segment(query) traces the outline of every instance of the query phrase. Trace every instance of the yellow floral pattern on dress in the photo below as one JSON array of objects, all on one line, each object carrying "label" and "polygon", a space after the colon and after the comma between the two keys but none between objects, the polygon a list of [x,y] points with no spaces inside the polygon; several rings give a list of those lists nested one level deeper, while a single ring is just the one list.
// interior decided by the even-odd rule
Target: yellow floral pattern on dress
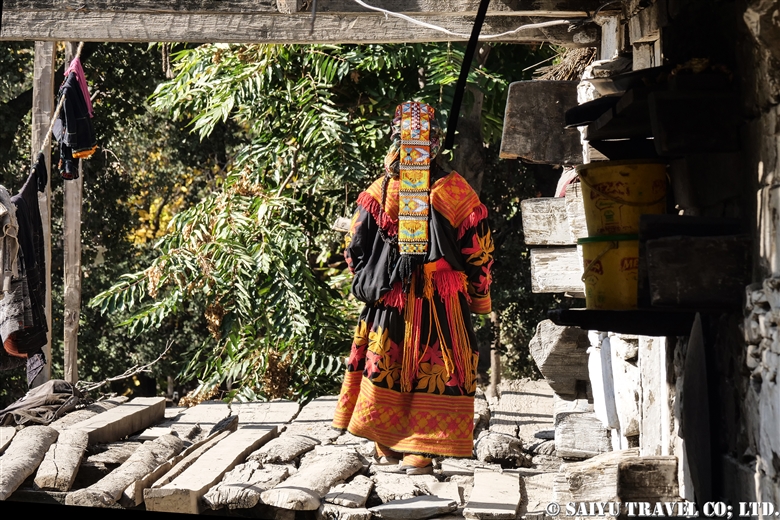
[{"label": "yellow floral pattern on dress", "polygon": [[368,350],[381,356],[384,356],[386,349],[389,334],[388,330],[378,326],[376,329],[371,331],[368,336]]}]

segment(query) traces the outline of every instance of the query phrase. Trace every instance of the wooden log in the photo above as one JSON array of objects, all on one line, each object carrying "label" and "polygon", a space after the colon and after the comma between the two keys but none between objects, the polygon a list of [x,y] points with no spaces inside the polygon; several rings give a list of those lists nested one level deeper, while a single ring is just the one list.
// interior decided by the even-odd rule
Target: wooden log
[{"label": "wooden log", "polygon": [[603,425],[594,413],[573,412],[558,414],[555,429],[555,443],[557,456],[566,459],[580,459],[589,458],[612,450],[612,445],[610,433]]},{"label": "wooden log", "polygon": [[166,433],[175,432],[180,438],[196,442],[209,436],[215,427],[231,415],[231,409],[229,405],[221,401],[204,401],[166,421],[146,430],[139,435],[138,440],[146,440],[155,438]]},{"label": "wooden log", "polygon": [[113,442],[133,433],[147,428],[164,417],[165,403],[165,397],[151,397],[149,398],[137,398],[84,421],[71,426],[71,428],[83,430],[89,434],[89,444],[106,443]]},{"label": "wooden log", "polygon": [[276,435],[277,427],[247,426],[241,428],[209,450],[171,482],[161,487],[155,487],[144,490],[144,502],[148,511],[172,512],[196,514],[200,512],[200,498],[229,471],[246,458],[247,455]]},{"label": "wooden log", "polygon": [[50,447],[36,474],[34,483],[37,488],[46,490],[63,491],[69,491],[75,479],[88,444],[88,436],[86,432],[79,430],[67,430],[60,433],[57,442]]},{"label": "wooden log", "polygon": [[559,327],[549,320],[543,320],[537,325],[536,332],[529,344],[529,350],[540,371],[551,388],[557,393],[563,395],[576,395],[579,381],[585,382],[589,381],[588,370],[588,357],[587,350],[591,344],[586,331],[576,327]]},{"label": "wooden log", "polygon": [[316,446],[320,444],[319,440],[312,437],[286,433],[270,441],[248,457],[249,460],[256,460],[262,463],[290,462],[297,457],[311,450]]},{"label": "wooden log", "polygon": [[17,433],[6,450],[0,458],[0,501],[6,500],[29,476],[33,474],[44,458],[49,448],[57,439],[59,433],[50,427],[34,425],[26,427]]},{"label": "wooden log", "polygon": [[374,486],[374,481],[367,477],[362,475],[358,475],[348,482],[334,486],[322,499],[326,502],[342,506],[356,508],[364,506]]},{"label": "wooden log", "polygon": [[580,246],[579,247],[531,249],[531,275],[532,293],[584,293],[585,287],[581,279],[583,272],[583,260]]},{"label": "wooden log", "polygon": [[254,459],[236,467],[224,475],[221,481],[210,489],[203,497],[203,501],[206,506],[214,510],[225,508],[231,509],[249,509],[257,505],[260,500],[261,493],[272,488],[288,477],[290,470],[290,466],[268,464],[264,465]]},{"label": "wooden log", "polygon": [[74,411],[57,420],[50,424],[51,427],[59,431],[67,429],[74,425],[87,420],[101,413],[116,407],[128,401],[127,396],[118,396],[113,398],[91,404],[82,409]]},{"label": "wooden log", "polygon": [[565,128],[565,111],[577,105],[577,81],[517,81],[510,84],[506,107],[500,157],[506,159],[514,159],[521,158],[529,162],[547,164],[582,164],[582,147],[578,130]]},{"label": "wooden log", "polygon": [[519,475],[510,473],[499,473],[482,470],[476,470],[474,476],[474,487],[468,502],[463,511],[464,517],[469,520],[512,519],[516,517],[522,498],[520,491]]},{"label": "wooden log", "polygon": [[317,510],[320,506],[321,500],[336,483],[344,481],[363,468],[360,458],[355,450],[350,448],[344,448],[325,455],[308,458],[303,462],[297,473],[273,488],[262,493],[262,501],[266,504],[285,509],[311,511]]},{"label": "wooden log", "polygon": [[552,500],[561,504],[573,501],[590,501],[619,502],[618,485],[618,469],[620,462],[638,456],[638,449],[627,449],[629,450],[616,451],[605,453],[582,462],[570,463],[563,464],[560,470],[556,475],[553,491]]},{"label": "wooden log", "polygon": [[[341,14],[321,13],[317,17],[313,33],[310,33],[311,16],[302,14],[285,15],[276,13],[229,14],[101,11],[72,12],[39,9],[35,10],[4,9],[0,40],[66,40],[120,42],[139,42],[158,41],[291,44],[331,43],[404,43],[466,40],[473,26],[474,16],[448,16],[440,13],[419,15],[414,17],[426,23],[446,28],[457,36],[420,26],[395,17],[386,17],[382,14]],[[483,26],[482,35],[508,34],[489,41],[524,42],[531,43],[546,42],[575,47],[589,46],[599,39],[596,24],[586,24],[570,33],[566,25],[512,32],[519,26],[535,23],[533,18],[522,16],[487,16]]]},{"label": "wooden log", "polygon": [[6,448],[11,442],[16,433],[16,428],[9,426],[0,426],[0,455],[4,452]]},{"label": "wooden log", "polygon": [[[19,10],[52,10],[78,12],[87,11],[194,13],[223,14],[240,14],[290,12],[301,11],[301,0],[115,0],[91,0],[86,10],[84,3],[77,0],[5,0],[4,9],[8,11]],[[512,0],[490,3],[487,13],[509,15],[520,13],[530,16],[587,16],[600,6],[599,0]],[[370,5],[396,12],[402,12],[410,14],[436,13],[469,14],[474,15],[479,5],[479,0],[373,0]],[[319,0],[317,7],[318,13],[370,13],[371,11],[349,0]],[[285,4],[284,9],[280,8],[280,4]]]},{"label": "wooden log", "polygon": [[[31,149],[32,147],[31,159],[33,168],[39,152],[43,150],[49,178],[43,193],[38,192],[38,202],[43,230],[44,252],[44,263],[46,271],[45,288],[45,311],[48,331],[47,336],[47,344],[42,350],[47,359],[44,371],[33,381],[33,386],[37,386],[49,380],[51,375],[52,313],[51,290],[51,179],[51,145],[43,146],[49,132],[50,123],[56,107],[54,93],[55,83],[54,72],[56,68],[56,59],[55,42],[35,42]],[[7,22],[3,12],[3,22]]]},{"label": "wooden log", "polygon": [[143,477],[168,460],[182,451],[183,445],[181,439],[174,435],[166,435],[155,440],[139,445],[138,449],[118,468],[92,486],[70,493],[66,499],[66,505],[72,505],[96,507],[108,507],[117,502],[128,485],[138,479]]},{"label": "wooden log", "polygon": [[553,417],[553,391],[545,381],[520,380],[502,382],[499,386],[499,398],[497,404],[491,404],[490,431],[501,433],[517,437],[528,444],[538,431],[550,430],[554,428]]},{"label": "wooden log", "polygon": [[634,457],[621,461],[618,466],[618,495],[622,501],[633,502],[649,502],[653,504],[658,502],[673,501],[679,500],[679,488],[677,478],[677,458],[673,456],[647,456],[645,457]]},{"label": "wooden log", "polygon": [[[187,468],[189,464],[183,462],[187,459],[191,462],[237,428],[237,419],[233,421],[224,421],[214,428],[214,433],[193,443],[177,455],[156,468],[150,473],[128,485],[120,499],[120,504],[124,507],[129,508],[138,506],[143,503],[143,491],[159,481],[169,478],[168,482]],[[178,471],[175,474],[174,467]]]},{"label": "wooden log", "polygon": [[566,209],[566,200],[562,197],[537,197],[539,198],[526,199],[521,202],[522,217],[524,240],[527,245],[572,245],[571,236]]}]

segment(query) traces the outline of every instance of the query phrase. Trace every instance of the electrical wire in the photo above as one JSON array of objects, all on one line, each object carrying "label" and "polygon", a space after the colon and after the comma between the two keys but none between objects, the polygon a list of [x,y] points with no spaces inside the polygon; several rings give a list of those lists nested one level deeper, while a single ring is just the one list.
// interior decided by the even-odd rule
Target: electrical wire
[{"label": "electrical wire", "polygon": [[[439,26],[418,20],[409,16],[384,9],[367,4],[361,0],[352,0],[357,4],[367,9],[383,13],[386,17],[391,16],[405,20],[411,23],[447,34],[456,37],[466,39],[470,38],[470,34],[461,33],[455,32]],[[501,38],[507,36],[526,30],[561,25],[569,25],[573,22],[569,20],[552,20],[550,21],[523,25],[512,30],[497,34],[491,35],[480,35],[478,39],[484,40]]]}]

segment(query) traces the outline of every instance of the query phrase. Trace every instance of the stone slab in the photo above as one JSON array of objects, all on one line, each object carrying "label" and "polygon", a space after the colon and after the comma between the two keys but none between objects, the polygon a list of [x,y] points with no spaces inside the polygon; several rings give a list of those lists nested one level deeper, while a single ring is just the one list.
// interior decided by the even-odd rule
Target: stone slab
[{"label": "stone slab", "polygon": [[361,475],[357,475],[351,481],[341,484],[335,486],[327,493],[323,499],[326,502],[346,507],[357,508],[361,508],[365,506],[366,501],[374,486],[374,482],[368,477]]},{"label": "stone slab", "polygon": [[551,388],[558,394],[576,396],[579,382],[587,383],[589,379],[587,349],[591,346],[587,333],[578,327],[567,327],[555,325],[551,320],[543,320],[537,326],[535,334],[529,344],[529,350],[540,371]]},{"label": "stone slab", "polygon": [[505,519],[515,519],[522,499],[520,492],[520,475],[509,473],[499,473],[490,471],[478,470],[474,474],[475,482],[469,501],[464,509],[464,517],[470,520]]},{"label": "stone slab", "polygon": [[362,463],[358,454],[354,449],[345,448],[334,452],[308,458],[302,463],[297,473],[275,487],[262,493],[262,501],[266,504],[285,509],[309,511],[317,510],[320,506],[321,500],[337,482],[344,481],[363,468]]},{"label": "stone slab", "polygon": [[59,434],[56,430],[47,426],[32,425],[23,429],[16,434],[6,450],[0,458],[0,501],[6,500],[27,478],[33,474],[43,460],[50,446],[56,441]]},{"label": "stone slab", "polygon": [[60,433],[56,443],[51,445],[37,471],[34,483],[37,488],[46,490],[61,491],[69,491],[74,481],[88,445],[88,436],[86,432],[79,430],[65,430]]},{"label": "stone slab", "polygon": [[90,444],[107,443],[119,440],[131,434],[142,430],[158,422],[164,418],[165,404],[165,397],[152,397],[148,398],[137,398],[98,414],[91,418],[75,424],[69,427],[87,431]]},{"label": "stone slab", "polygon": [[593,412],[583,413],[559,413],[555,433],[556,456],[566,459],[582,459],[592,457],[612,450],[611,433],[603,425]]},{"label": "stone slab", "polygon": [[82,409],[71,412],[49,425],[56,430],[61,431],[81,422],[89,419],[108,410],[116,407],[128,401],[128,397],[124,396],[119,396],[96,402],[89,405]]},{"label": "stone slab", "polygon": [[171,482],[188,468],[206,452],[228,436],[231,432],[227,431],[216,434],[212,437],[203,441],[197,445],[191,446],[181,459],[174,463],[170,469],[154,483],[151,487],[161,487]]},{"label": "stone slab", "polygon": [[203,501],[206,506],[215,510],[227,507],[229,509],[247,509],[252,508],[260,502],[261,493],[272,488],[288,477],[290,469],[286,466],[269,464],[264,465],[255,460],[251,460],[246,463],[237,466],[225,474],[221,481],[210,489],[203,497]]},{"label": "stone slab", "polygon": [[277,431],[276,426],[244,426],[221,441],[196,460],[173,481],[161,487],[155,487],[144,490],[144,500],[147,510],[153,511],[198,514],[200,510],[200,498],[229,471],[242,461],[253,451],[276,435]]},{"label": "stone slab", "polygon": [[457,482],[451,482],[432,482],[426,485],[428,490],[431,495],[444,499],[453,500],[459,505],[464,503],[461,493],[461,489]]},{"label": "stone slab", "polygon": [[429,495],[425,495],[402,500],[391,501],[368,509],[376,516],[386,520],[413,520],[429,518],[453,512],[457,509],[457,503],[455,500],[447,499]]},{"label": "stone slab", "polygon": [[496,471],[500,471],[501,468],[499,464],[495,464],[483,462],[472,459],[443,459],[440,463],[440,469],[442,474],[447,477],[456,476],[473,476],[475,469],[484,469]]},{"label": "stone slab", "polygon": [[522,500],[519,511],[519,516],[524,516],[528,514],[539,513],[544,514],[546,506],[552,501],[555,473],[542,473],[534,476],[525,476],[521,478],[520,486],[521,490]]},{"label": "stone slab", "polygon": [[482,431],[477,439],[474,446],[476,458],[482,462],[497,463],[505,462],[515,464],[524,459],[523,444],[521,440],[516,437],[502,433],[491,431]]}]

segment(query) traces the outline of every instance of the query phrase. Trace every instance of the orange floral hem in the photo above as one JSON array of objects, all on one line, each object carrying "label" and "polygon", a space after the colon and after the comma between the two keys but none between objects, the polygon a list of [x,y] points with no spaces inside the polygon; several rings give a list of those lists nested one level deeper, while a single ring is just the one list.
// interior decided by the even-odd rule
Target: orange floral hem
[{"label": "orange floral hem", "polygon": [[[333,423],[334,427],[343,428],[349,415],[347,430],[352,434],[369,439],[384,445],[397,452],[456,457],[471,457],[473,450],[473,422],[474,400],[472,396],[439,395],[417,392],[399,392],[375,386],[358,372],[347,373]],[[352,404],[356,384],[355,375],[360,376],[359,392]]]}]

